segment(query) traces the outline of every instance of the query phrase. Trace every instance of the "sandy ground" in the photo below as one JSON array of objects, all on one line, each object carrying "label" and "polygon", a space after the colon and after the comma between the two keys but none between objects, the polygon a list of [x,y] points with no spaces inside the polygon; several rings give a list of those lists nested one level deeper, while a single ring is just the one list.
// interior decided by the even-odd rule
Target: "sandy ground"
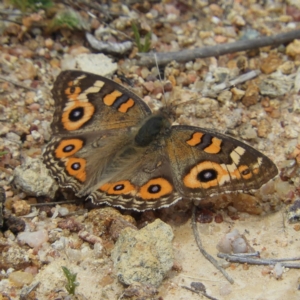
[{"label": "sandy ground", "polygon": [[[246,271],[241,264],[234,264],[226,269],[229,274],[236,282],[232,285],[199,253],[193,236],[190,222],[187,223],[174,229],[175,237],[174,242],[175,256],[182,266],[182,271],[165,281],[165,292],[163,297],[165,300],[174,299],[199,299],[199,296],[185,290],[180,287],[181,285],[189,286],[190,282],[197,281],[201,282],[206,286],[208,294],[218,299],[230,300],[241,299],[255,299],[259,300],[280,299],[299,299],[300,293],[298,286],[299,271],[295,269],[290,270],[286,268],[281,280],[277,280],[271,275],[263,275],[263,271],[266,270],[266,266],[250,266]],[[272,258],[295,257],[299,255],[300,244],[299,237],[299,233],[293,229],[293,225],[286,224],[282,211],[263,217],[250,216],[244,221],[225,222],[221,224],[212,223],[210,224],[198,224],[201,235],[204,248],[215,257],[217,253],[216,244],[230,228],[238,229],[240,233],[244,233],[248,240],[255,250],[260,251],[262,258]]]}]

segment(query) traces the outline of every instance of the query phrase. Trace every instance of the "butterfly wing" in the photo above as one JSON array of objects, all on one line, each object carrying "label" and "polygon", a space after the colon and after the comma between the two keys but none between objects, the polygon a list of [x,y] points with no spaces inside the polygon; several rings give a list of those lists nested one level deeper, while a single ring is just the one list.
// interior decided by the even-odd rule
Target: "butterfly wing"
[{"label": "butterfly wing", "polygon": [[54,135],[43,153],[43,160],[53,176],[57,178],[61,186],[73,188],[77,192],[90,191],[97,180],[101,183],[101,179],[107,173],[107,169],[112,170],[112,166],[107,168],[107,165],[120,150],[132,141],[140,122],[151,114],[151,110],[138,96],[116,83],[104,77],[80,71],[64,71],[57,77],[52,91],[55,102],[55,110],[51,127]]},{"label": "butterfly wing", "polygon": [[152,144],[145,148],[140,148],[124,149],[124,152],[130,153],[127,161],[122,161],[122,168],[111,177],[106,177],[107,181],[100,184],[96,190],[89,196],[93,203],[98,204],[105,203],[127,209],[131,209],[139,211],[167,207],[173,204],[182,198],[177,192],[174,187],[173,180],[172,168],[165,148]]},{"label": "butterfly wing", "polygon": [[74,134],[91,131],[122,128],[135,126],[147,116],[151,114],[149,107],[136,95],[124,87],[107,78],[97,75],[80,71],[62,71],[55,81],[52,91],[55,102],[55,110],[52,124],[51,126],[53,133],[57,135]]},{"label": "butterfly wing", "polygon": [[153,144],[146,150],[134,156],[136,160],[131,160],[129,167],[125,169],[100,187],[90,196],[94,203],[106,203],[124,208],[140,210],[154,209],[168,206],[183,198],[196,199],[202,199],[214,194],[257,189],[278,174],[277,168],[271,160],[261,153],[250,146],[240,141],[212,130],[189,126],[173,126],[167,136],[157,145]]},{"label": "butterfly wing", "polygon": [[172,169],[173,180],[177,191],[181,196],[194,199],[201,199],[213,194],[237,191],[245,191],[259,188],[279,173],[277,168],[273,162],[267,157],[250,146],[240,141],[212,130],[189,126],[173,126],[170,135],[166,140],[166,147]]}]

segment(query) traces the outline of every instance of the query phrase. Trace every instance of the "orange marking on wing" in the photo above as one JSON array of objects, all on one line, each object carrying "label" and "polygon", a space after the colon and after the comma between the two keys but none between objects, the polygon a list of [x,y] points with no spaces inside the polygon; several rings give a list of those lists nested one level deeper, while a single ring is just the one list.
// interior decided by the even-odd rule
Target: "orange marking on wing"
[{"label": "orange marking on wing", "polygon": [[[71,131],[79,129],[85,123],[91,119],[94,113],[95,109],[95,108],[90,102],[86,102],[74,101],[75,102],[71,104],[73,105],[66,106],[66,107],[62,115],[62,119],[61,120],[63,124],[64,129]],[[72,111],[77,108],[83,108],[83,115],[79,120],[75,121],[71,121],[70,119],[70,115]]]},{"label": "orange marking on wing", "polygon": [[233,179],[234,178],[238,180],[241,179],[241,174],[239,170],[237,169],[236,169],[232,172],[229,173],[232,175]]},{"label": "orange marking on wing", "polygon": [[[83,141],[79,139],[69,139],[67,140],[61,140],[59,144],[55,150],[55,157],[58,158],[63,158],[67,157],[72,156],[81,149],[83,145]],[[72,147],[74,148],[70,150],[72,151],[67,152],[64,148],[68,146]]]},{"label": "orange marking on wing", "polygon": [[[82,158],[78,158],[74,157],[75,158],[69,158],[66,162],[66,169],[69,175],[73,176],[74,177],[80,181],[83,182],[86,180],[86,170],[85,172],[86,164],[86,160]],[[79,169],[76,170],[71,166],[76,163],[80,164],[79,165]]]},{"label": "orange marking on wing", "polygon": [[[248,166],[244,165],[242,165],[238,167],[238,169],[241,175],[244,179],[250,179],[252,176],[252,174]],[[244,171],[248,171],[248,173],[244,174],[243,173]]]},{"label": "orange marking on wing", "polygon": [[135,103],[133,99],[129,98],[125,103],[121,103],[123,104],[119,107],[118,111],[124,113],[126,113],[128,110],[129,109],[134,106]]},{"label": "orange marking on wing", "polygon": [[[173,186],[170,182],[163,178],[155,178],[157,179],[152,179],[150,180],[140,188],[138,195],[138,197],[142,198],[144,200],[153,200],[158,199],[166,195],[171,194],[173,190]],[[159,187],[159,191],[156,194],[149,192],[149,188],[153,185],[157,185]]]},{"label": "orange marking on wing", "polygon": [[77,86],[72,86],[65,89],[65,94],[66,94],[68,99],[71,100],[75,101],[80,93],[81,93],[81,88]]},{"label": "orange marking on wing", "polygon": [[[135,187],[129,182],[131,181],[127,181],[123,180],[125,181],[120,181],[112,183],[107,183],[101,186],[99,189],[100,190],[110,195],[117,195],[124,194],[128,194],[135,190]],[[120,189],[114,189],[119,186],[120,187],[124,186]]]},{"label": "orange marking on wing", "polygon": [[222,140],[219,139],[214,137],[213,139],[212,137],[212,142],[209,146],[204,149],[205,152],[211,154],[216,154],[220,152],[221,150],[221,146]]},{"label": "orange marking on wing", "polygon": [[[202,188],[207,189],[211,187],[218,186],[219,182],[222,181],[222,177],[225,176],[229,176],[229,173],[225,170],[218,164],[214,162],[206,161],[203,162],[198,164],[190,170],[190,171],[183,179],[184,185],[189,188],[195,189],[198,188]],[[213,170],[218,173],[216,178],[206,182],[198,180],[198,174],[205,170]]]},{"label": "orange marking on wing", "polygon": [[122,95],[122,92],[115,90],[111,93],[106,95],[103,99],[104,104],[108,106],[112,106],[116,100],[116,99]]},{"label": "orange marking on wing", "polygon": [[201,143],[201,140],[204,134],[200,132],[195,132],[192,136],[192,138],[191,139],[186,141],[187,144],[191,146],[195,146]]}]

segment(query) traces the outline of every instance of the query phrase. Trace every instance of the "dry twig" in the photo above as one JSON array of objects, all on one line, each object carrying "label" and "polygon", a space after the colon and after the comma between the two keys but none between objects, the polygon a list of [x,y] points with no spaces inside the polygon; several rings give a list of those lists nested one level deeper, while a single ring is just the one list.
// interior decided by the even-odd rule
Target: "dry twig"
[{"label": "dry twig", "polygon": [[[297,38],[300,38],[300,29],[282,33],[276,35],[263,37],[252,39],[244,40],[240,40],[236,42],[232,43],[222,44],[189,50],[185,50],[176,52],[157,53],[157,60],[159,65],[166,65],[172,61],[181,62],[185,62],[193,60],[197,58],[213,57],[236,52],[249,50],[267,46],[273,46],[289,42]],[[155,61],[152,53],[139,53],[140,58],[142,58],[138,62],[139,65],[152,66],[155,64]]]},{"label": "dry twig", "polygon": [[209,295],[205,292],[201,291],[198,291],[194,289],[187,286],[181,286],[181,287],[186,289],[195,293],[200,294],[211,300],[219,300]]},{"label": "dry twig", "polygon": [[16,86],[26,89],[33,91],[37,91],[35,90],[37,89],[29,87],[23,84],[7,78],[5,78],[1,76],[0,77],[0,81],[5,81],[10,83]]},{"label": "dry twig", "polygon": [[227,260],[227,261],[240,263],[244,263],[258,265],[274,265],[279,262],[280,262],[283,267],[291,268],[300,269],[300,264],[286,262],[289,261],[296,261],[300,260],[300,257],[289,258],[275,259],[269,259],[251,258],[248,256],[236,255],[232,254],[218,253],[217,257],[222,258]]},{"label": "dry twig", "polygon": [[40,283],[41,282],[37,282],[28,287],[26,286],[22,289],[20,297],[20,300],[24,300],[28,299],[28,295],[35,289],[37,288],[37,287]]},{"label": "dry twig", "polygon": [[219,265],[215,258],[213,257],[205,251],[202,245],[202,244],[197,226],[196,219],[196,207],[194,204],[192,212],[192,226],[195,239],[199,249],[203,256],[215,266],[224,276],[232,285],[234,282],[234,281],[225,270],[221,267]]},{"label": "dry twig", "polygon": [[262,71],[258,70],[253,70],[251,71],[246,73],[239,76],[232,80],[223,82],[219,84],[209,85],[211,84],[206,84],[202,89],[201,93],[203,97],[209,97],[216,98],[220,92],[231,87],[235,86],[240,83],[250,80],[260,75]]},{"label": "dry twig", "polygon": [[67,201],[54,202],[38,203],[34,203],[29,205],[32,206],[37,207],[42,206],[50,206],[64,204],[69,204],[76,203],[76,200],[69,200]]}]

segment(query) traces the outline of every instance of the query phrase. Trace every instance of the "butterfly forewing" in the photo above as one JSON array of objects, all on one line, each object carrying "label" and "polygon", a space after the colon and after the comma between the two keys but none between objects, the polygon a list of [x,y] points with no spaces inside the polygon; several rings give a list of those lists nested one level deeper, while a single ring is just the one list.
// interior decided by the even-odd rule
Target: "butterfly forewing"
[{"label": "butterfly forewing", "polygon": [[77,71],[64,71],[57,77],[52,91],[55,102],[55,110],[52,125],[53,134],[68,134],[110,129],[126,128],[137,125],[147,116],[151,114],[149,107],[136,95],[122,86],[107,78],[94,74]]}]

